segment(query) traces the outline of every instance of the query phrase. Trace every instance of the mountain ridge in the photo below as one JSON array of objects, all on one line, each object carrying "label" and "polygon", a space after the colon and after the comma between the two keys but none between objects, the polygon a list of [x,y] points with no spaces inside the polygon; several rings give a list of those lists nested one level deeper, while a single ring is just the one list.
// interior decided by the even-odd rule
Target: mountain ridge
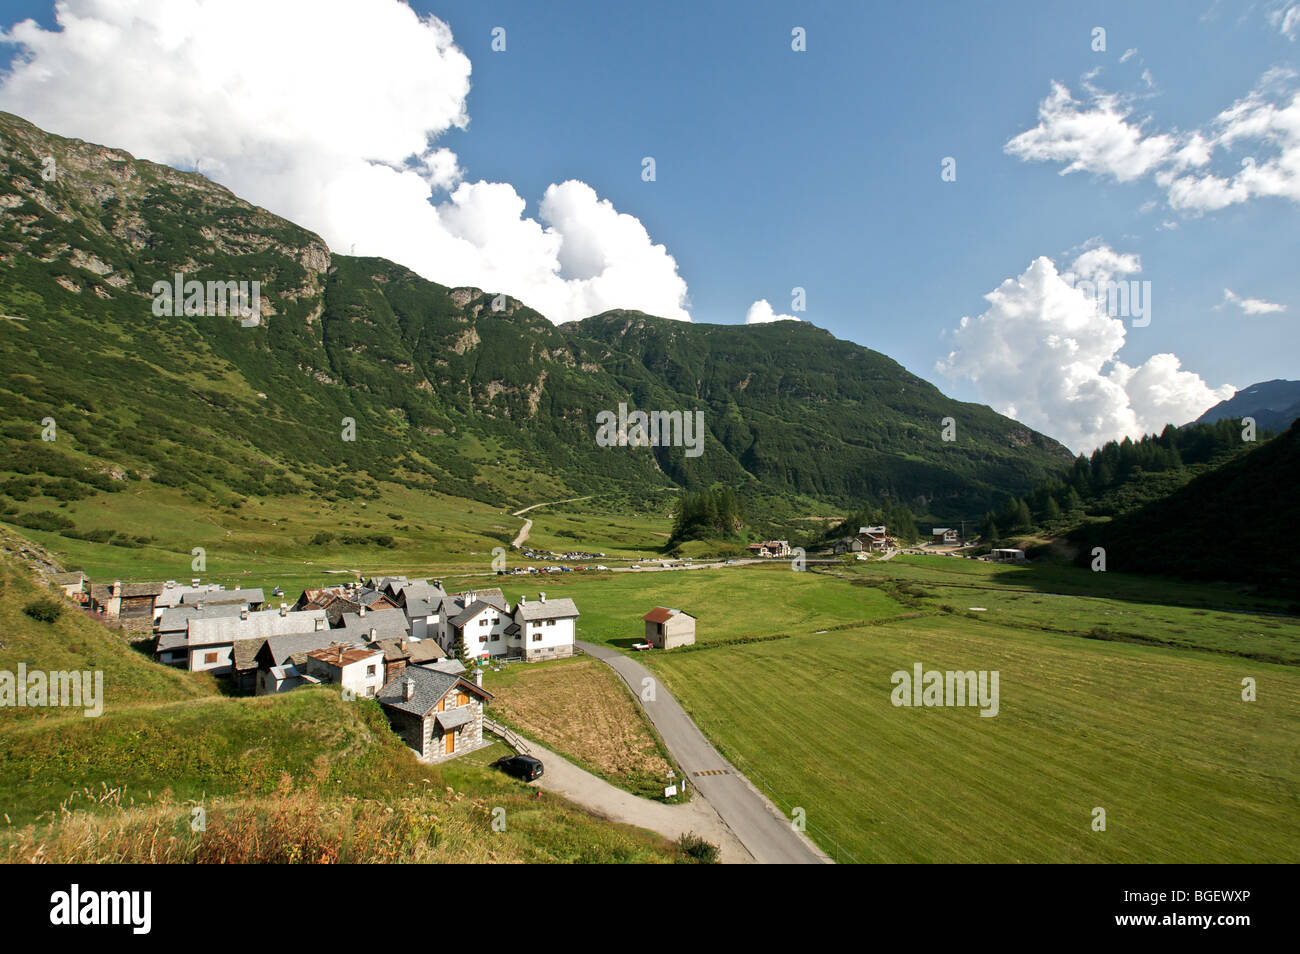
[{"label": "mountain ridge", "polygon": [[[374,499],[381,481],[503,505],[610,488],[637,492],[728,483],[749,498],[802,496],[844,507],[887,498],[944,518],[980,512],[991,499],[1024,490],[1071,460],[1060,444],[981,405],[956,402],[885,356],[802,321],[744,327],[682,322],[620,309],[557,326],[517,299],[478,288],[441,286],[389,260],[333,254],[317,234],[245,202],[205,177],[134,158],[124,151],[47,134],[18,117],[0,113],[0,313],[0,346],[10,358],[0,385],[0,429],[13,444],[0,460],[0,485],[20,492],[0,504],[11,512],[52,474],[99,492],[95,475],[174,486],[213,506],[276,493]],[[674,447],[610,449],[595,443],[595,415],[622,402],[645,409],[706,411],[706,453],[693,460]],[[156,282],[171,282],[178,271],[187,278],[260,281],[264,319],[251,328],[222,316],[156,317],[146,304]],[[33,445],[47,416],[57,421],[60,441]],[[942,418],[956,418],[957,440],[941,440]],[[354,440],[342,438],[348,419],[355,424]],[[57,171],[45,179],[48,156]]]}]

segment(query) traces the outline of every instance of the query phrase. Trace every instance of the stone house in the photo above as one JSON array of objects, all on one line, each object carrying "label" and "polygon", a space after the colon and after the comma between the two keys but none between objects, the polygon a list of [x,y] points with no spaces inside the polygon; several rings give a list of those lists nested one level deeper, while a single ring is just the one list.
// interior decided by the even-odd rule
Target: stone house
[{"label": "stone house", "polygon": [[676,608],[657,607],[642,617],[645,624],[645,641],[655,648],[666,649],[695,644],[696,618]]},{"label": "stone house", "polygon": [[422,761],[439,762],[479,748],[486,744],[483,739],[483,706],[491,701],[492,695],[475,683],[481,680],[481,673],[476,673],[476,681],[472,682],[459,675],[418,666],[409,666],[380,690],[377,698],[394,730]]}]

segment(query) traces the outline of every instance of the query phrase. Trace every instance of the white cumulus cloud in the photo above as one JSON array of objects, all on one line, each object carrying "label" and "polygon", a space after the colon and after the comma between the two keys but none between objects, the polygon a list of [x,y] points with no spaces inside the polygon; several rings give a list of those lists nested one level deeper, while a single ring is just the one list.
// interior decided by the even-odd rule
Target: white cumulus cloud
[{"label": "white cumulus cloud", "polygon": [[123,148],[142,158],[200,170],[245,198],[318,232],[336,251],[388,257],[435,281],[509,293],[559,322],[619,306],[689,321],[687,287],[673,258],[633,216],[620,213],[581,181],[567,181],[548,187],[534,219],[512,184],[472,181],[451,149],[434,145],[440,134],[467,128],[471,65],[444,23],[394,0],[62,0],[54,7],[58,29],[47,31],[29,19],[0,34],[20,54],[0,83],[0,106],[54,132]]},{"label": "white cumulus cloud", "polygon": [[1077,100],[1064,85],[1054,82],[1048,96],[1039,104],[1038,124],[1005,143],[1004,152],[1022,160],[1062,163],[1061,175],[1082,171],[1124,182],[1149,179],[1165,192],[1170,207],[1196,215],[1263,197],[1279,197],[1300,203],[1300,90],[1296,89],[1296,72],[1278,67],[1265,73],[1255,88],[1198,129],[1188,132],[1147,130],[1148,120],[1134,120],[1129,99],[1098,90],[1085,80],[1088,102]]},{"label": "white cumulus cloud", "polygon": [[1236,391],[1230,384],[1213,389],[1194,372],[1183,370],[1176,354],[1157,354],[1134,368],[1117,358],[1127,338],[1124,320],[1108,315],[1103,301],[1074,286],[1077,280],[1101,281],[1140,270],[1140,260],[1102,246],[1085,251],[1062,273],[1048,256],[1039,257],[1017,278],[1008,278],[985,297],[990,307],[976,318],[964,317],[949,335],[953,346],[936,368],[951,379],[971,381],[982,399],[998,410],[1054,437],[1077,452],[1086,452],[1107,441],[1157,432],[1166,424],[1184,424]]},{"label": "white cumulus cloud", "polygon": [[747,311],[745,320],[746,324],[754,324],[785,320],[800,320],[795,315],[781,314],[776,314],[767,299],[761,299],[754,302]]}]

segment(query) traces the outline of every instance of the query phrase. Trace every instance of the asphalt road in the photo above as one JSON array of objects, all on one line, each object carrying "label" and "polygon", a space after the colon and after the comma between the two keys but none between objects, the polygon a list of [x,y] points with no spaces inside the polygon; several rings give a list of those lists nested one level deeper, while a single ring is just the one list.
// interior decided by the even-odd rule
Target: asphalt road
[{"label": "asphalt road", "polygon": [[[804,836],[794,830],[789,820],[737,770],[724,760],[678,703],[646,667],[615,650],[584,642],[577,642],[578,647],[613,668],[630,687],[688,779],[758,863],[829,863],[830,859]],[[655,698],[652,702],[641,699],[645,679],[655,680]],[[698,776],[697,772],[722,770],[723,774]]]}]

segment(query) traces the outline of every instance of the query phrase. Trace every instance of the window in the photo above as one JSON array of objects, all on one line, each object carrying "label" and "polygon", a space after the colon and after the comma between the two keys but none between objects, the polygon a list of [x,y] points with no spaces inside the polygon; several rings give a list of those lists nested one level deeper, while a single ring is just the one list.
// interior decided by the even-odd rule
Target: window
[{"label": "window", "polygon": [[488,634],[484,634],[480,636],[480,643],[486,643],[490,640]]},{"label": "window", "polygon": [[556,620],[552,619],[545,620],[545,625],[552,626],[556,624]]},{"label": "window", "polygon": [[204,654],[204,664],[215,664],[218,660],[218,653],[214,652],[209,652]]},{"label": "window", "polygon": [[367,676],[374,676],[376,673],[376,666],[372,664],[367,667]]},{"label": "window", "polygon": [[498,617],[491,620],[491,624],[494,626],[500,625],[500,618]]},{"label": "window", "polygon": [[543,641],[542,640],[543,637],[541,632],[537,632],[533,634],[532,640],[535,642]]},{"label": "window", "polygon": [[479,624],[481,626],[488,626],[490,622],[488,618],[484,617],[484,618],[480,619]]},{"label": "window", "polygon": [[501,637],[501,633],[493,633],[491,638],[493,642],[500,641]]}]

